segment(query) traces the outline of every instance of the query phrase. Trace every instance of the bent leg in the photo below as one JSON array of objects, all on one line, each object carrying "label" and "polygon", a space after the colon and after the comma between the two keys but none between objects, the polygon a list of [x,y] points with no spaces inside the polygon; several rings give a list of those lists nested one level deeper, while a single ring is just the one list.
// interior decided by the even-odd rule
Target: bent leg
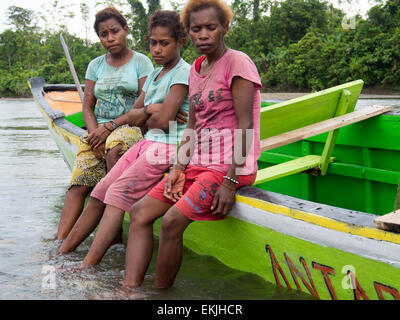
[{"label": "bent leg", "polygon": [[[107,169],[108,173],[111,170],[121,157],[120,152],[121,154],[122,149],[122,145],[118,143],[118,145],[107,152],[106,157],[106,161]],[[112,244],[121,243],[122,241],[122,234],[123,232],[122,225],[119,231],[119,234],[117,234],[115,239],[113,240]]]},{"label": "bent leg", "polygon": [[81,215],[69,234],[60,248],[58,252],[62,254],[75,250],[78,245],[89,236],[90,233],[95,229],[103,214],[105,204],[99,200],[91,197],[88,204]]},{"label": "bent leg", "polygon": [[153,249],[153,223],[167,211],[171,206],[171,204],[166,203],[152,197],[146,196],[145,197],[132,206],[129,212],[130,214],[130,225],[126,256],[124,281],[123,285],[126,287],[136,287],[141,285],[143,281],[149,264],[151,260]]},{"label": "bent leg", "polygon": [[119,144],[118,145],[107,152],[106,157],[107,171],[109,172],[114,166],[120,158],[121,156],[120,154],[122,150],[122,146],[123,145]]},{"label": "bent leg", "polygon": [[82,212],[84,205],[85,200],[90,190],[90,187],[86,186],[73,185],[68,191],[65,200],[58,228],[57,237],[58,240],[64,240],[68,235]]},{"label": "bent leg", "polygon": [[162,219],[162,225],[160,234],[159,247],[154,285],[154,288],[167,288],[173,285],[176,276],[181,265],[183,245],[183,233],[192,221],[184,216],[179,209],[175,207],[171,207]]},{"label": "bent leg", "polygon": [[121,228],[124,216],[124,211],[116,207],[109,205],[107,205],[104,211],[104,214],[101,220],[93,242],[87,255],[81,265],[81,267],[87,267],[95,265],[99,263],[109,247],[110,247],[114,240],[118,235]]}]

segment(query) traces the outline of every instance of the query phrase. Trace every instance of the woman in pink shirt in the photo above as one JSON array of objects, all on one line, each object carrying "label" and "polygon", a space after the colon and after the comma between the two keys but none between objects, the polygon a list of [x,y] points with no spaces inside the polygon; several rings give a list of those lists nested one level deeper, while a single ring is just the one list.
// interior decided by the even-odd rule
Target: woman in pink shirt
[{"label": "woman in pink shirt", "polygon": [[224,219],[234,205],[236,188],[254,183],[257,171],[257,160],[260,154],[259,140],[260,96],[261,81],[255,65],[246,54],[226,47],[224,39],[233,15],[229,7],[222,0],[189,0],[181,15],[181,19],[201,57],[192,65],[189,78],[189,93],[190,111],[188,125],[184,132],[176,161],[168,176],[159,183],[154,189],[131,208],[132,215],[127,248],[124,286],[129,288],[141,285],[152,255],[153,243],[153,224],[156,219],[163,215],[154,288],[166,288],[172,286],[181,263],[184,230],[195,220],[217,220]]}]

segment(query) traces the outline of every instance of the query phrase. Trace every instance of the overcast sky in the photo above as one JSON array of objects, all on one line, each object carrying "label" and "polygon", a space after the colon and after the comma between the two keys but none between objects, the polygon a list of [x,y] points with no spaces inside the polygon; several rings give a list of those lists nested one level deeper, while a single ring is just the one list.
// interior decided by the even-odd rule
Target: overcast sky
[{"label": "overcast sky", "polygon": [[[103,8],[103,6],[95,7],[96,0],[59,0],[58,3],[68,5],[69,10],[74,12],[76,18],[68,20],[68,31],[83,38],[85,37],[82,27],[82,22],[80,10],[80,3],[84,2],[90,7],[92,11],[90,15],[90,39],[95,41],[99,40],[92,27],[94,21],[94,13]],[[7,16],[7,9],[11,6],[15,6],[31,10],[37,12],[45,12],[45,8],[49,9],[54,0],[0,0],[0,32],[4,31],[8,27]],[[161,0],[161,3],[164,9],[170,9],[171,7],[168,0]],[[184,0],[173,0],[178,3],[184,2]],[[146,5],[146,1],[142,1]]]},{"label": "overcast sky", "polygon": [[[43,12],[45,7],[50,8],[53,1],[45,0],[0,0],[0,32],[1,32],[8,27],[7,22],[7,16],[6,12],[8,7],[13,6],[20,7],[38,12]],[[79,3],[84,2],[92,9],[90,25],[93,25],[93,20],[94,12],[101,9],[101,7],[95,8],[96,0],[59,0],[59,3],[63,4],[70,5],[69,9],[75,13],[75,18],[68,20],[68,31],[83,38],[85,37],[84,32],[82,29],[82,23]],[[340,2],[340,7],[350,16],[359,13],[364,15],[369,7],[377,1],[371,0],[353,0],[351,5],[348,4],[348,0],[328,0],[338,7]],[[90,37],[91,41],[97,41],[97,37],[94,32],[92,27],[89,28],[91,32]],[[161,2],[164,9],[171,8],[169,4],[169,0],[162,0]],[[174,2],[182,3],[186,0],[176,0]],[[232,1],[228,0],[229,4]]]}]

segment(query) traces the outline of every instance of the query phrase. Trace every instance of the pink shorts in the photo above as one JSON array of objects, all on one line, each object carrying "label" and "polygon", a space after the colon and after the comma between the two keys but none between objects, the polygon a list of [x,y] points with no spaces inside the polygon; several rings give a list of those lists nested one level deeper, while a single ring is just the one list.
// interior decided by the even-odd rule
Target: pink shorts
[{"label": "pink shorts", "polygon": [[176,151],[176,145],[171,145],[147,140],[143,139],[135,144],[124,154],[110,171],[96,186],[91,193],[91,197],[95,198],[106,204],[114,206],[123,210],[128,211],[133,204],[139,200],[153,188],[162,178],[164,174],[172,164]]},{"label": "pink shorts", "polygon": [[[188,166],[185,172],[186,181],[185,181],[182,198],[177,202],[175,203],[163,196],[166,178],[159,182],[156,187],[149,192],[148,195],[159,200],[172,205],[179,209],[189,220],[218,220],[225,219],[226,216],[213,216],[210,209],[214,195],[224,180],[223,177],[226,173],[206,168],[194,166]],[[256,174],[238,177],[239,183],[238,187],[253,184],[256,178]]]}]

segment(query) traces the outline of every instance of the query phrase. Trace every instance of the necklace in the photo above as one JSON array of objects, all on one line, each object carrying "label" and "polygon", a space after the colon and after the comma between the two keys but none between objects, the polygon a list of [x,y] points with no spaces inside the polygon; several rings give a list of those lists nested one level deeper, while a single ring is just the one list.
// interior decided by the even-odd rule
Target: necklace
[{"label": "necklace", "polygon": [[201,96],[209,81],[212,77],[214,74],[214,65],[223,57],[227,50],[227,48],[225,47],[220,57],[214,61],[209,70],[207,76],[204,81],[202,86],[200,88],[199,86],[198,94]]}]

